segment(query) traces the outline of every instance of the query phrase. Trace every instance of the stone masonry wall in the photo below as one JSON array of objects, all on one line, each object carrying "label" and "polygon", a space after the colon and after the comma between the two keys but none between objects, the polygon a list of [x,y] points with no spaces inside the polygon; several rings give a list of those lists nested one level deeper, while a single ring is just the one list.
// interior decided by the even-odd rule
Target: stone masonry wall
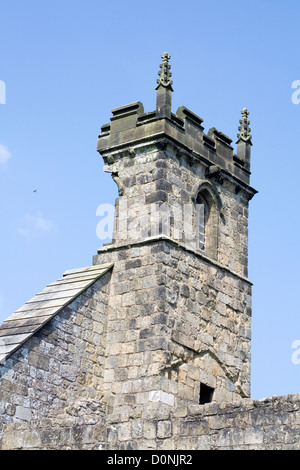
[{"label": "stone masonry wall", "polygon": [[8,427],[28,422],[36,422],[43,419],[54,420],[72,406],[76,408],[76,403],[84,402],[89,410],[89,403],[95,399],[100,409],[103,392],[103,367],[106,337],[106,313],[110,273],[108,272],[60,312],[13,354],[0,368],[0,437],[2,431],[4,436]]},{"label": "stone masonry wall", "polygon": [[24,421],[20,420],[7,423],[4,427],[0,437],[0,450],[43,450],[85,450],[106,448],[105,404],[95,399],[87,399],[83,400],[77,400],[75,404],[71,404],[60,414],[59,412],[56,416],[46,417]]},{"label": "stone masonry wall", "polygon": [[115,413],[119,408],[130,409],[132,405],[145,406],[158,394],[162,393],[174,404],[199,403],[200,382],[215,388],[214,401],[224,402],[234,402],[250,395],[250,334],[251,312],[251,286],[248,281],[206,261],[205,258],[167,240],[153,240],[149,242],[128,246],[106,246],[94,259],[94,263],[114,263],[107,323],[107,343],[103,390],[110,406],[109,412]]},{"label": "stone masonry wall", "polygon": [[108,416],[107,441],[107,449],[166,450],[278,450],[300,450],[300,393],[295,395],[277,396],[261,400],[243,399],[239,405],[210,403],[205,405],[193,405],[173,408],[157,403],[150,405],[141,412],[135,413],[133,409],[130,415],[120,414]]},{"label": "stone masonry wall", "polygon": [[[247,276],[248,255],[248,212],[249,194],[237,186],[236,182],[226,179],[221,184],[205,176],[206,166],[198,160],[192,160],[183,152],[171,145],[167,145],[165,150],[159,150],[159,145],[148,145],[134,148],[133,153],[124,152],[112,154],[105,165],[105,171],[110,172],[118,185],[120,196],[117,201],[114,239],[115,243],[127,243],[141,241],[151,236],[156,236],[159,230],[171,238],[195,249],[195,236],[196,222],[193,214],[195,201],[199,188],[203,185],[209,187],[215,195],[219,214],[216,228],[218,233],[216,260],[234,272],[243,276]],[[170,224],[163,223],[165,210],[169,210]],[[189,219],[189,210],[193,216]]]},{"label": "stone masonry wall", "polygon": [[[36,421],[12,423],[8,425],[0,445],[1,450],[31,449],[36,450],[46,449],[67,450],[87,449],[102,450],[182,450],[188,452],[194,450],[300,450],[300,394],[273,397],[261,400],[243,399],[239,405],[210,403],[205,405],[196,405],[173,407],[159,403],[150,403],[143,408],[132,406],[130,412],[125,410],[105,416],[103,407],[84,403],[69,409],[69,414],[58,415],[55,420],[41,419]],[[86,417],[87,407],[90,411]]]}]

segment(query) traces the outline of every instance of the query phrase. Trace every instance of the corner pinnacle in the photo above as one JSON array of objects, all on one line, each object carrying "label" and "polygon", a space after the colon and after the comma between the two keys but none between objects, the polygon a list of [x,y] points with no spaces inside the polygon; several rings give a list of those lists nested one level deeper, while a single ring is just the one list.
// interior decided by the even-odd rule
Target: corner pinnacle
[{"label": "corner pinnacle", "polygon": [[162,61],[160,65],[160,71],[158,72],[159,78],[158,80],[157,78],[157,84],[158,84],[155,89],[157,90],[160,86],[167,88],[168,86],[170,90],[173,91],[172,85],[173,83],[170,78],[171,78],[172,74],[170,71],[171,66],[169,64],[169,60],[171,56],[169,56],[167,52],[166,52],[161,55]]},{"label": "corner pinnacle", "polygon": [[248,119],[248,115],[250,114],[245,107],[241,112],[242,116],[242,119],[238,122],[240,122],[240,126],[238,127],[239,133],[237,134],[238,140],[235,142],[238,143],[241,141],[248,142],[251,146],[252,144],[252,140],[251,142],[252,137],[250,133],[251,129],[249,126],[250,122]]}]

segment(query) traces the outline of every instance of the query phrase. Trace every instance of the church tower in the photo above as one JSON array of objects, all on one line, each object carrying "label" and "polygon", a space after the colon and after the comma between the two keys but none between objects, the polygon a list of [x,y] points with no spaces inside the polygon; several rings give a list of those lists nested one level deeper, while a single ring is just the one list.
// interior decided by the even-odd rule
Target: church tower
[{"label": "church tower", "polygon": [[[0,450],[114,450],[113,463],[125,463],[115,450],[143,450],[163,451],[162,457],[174,457],[165,450],[180,450],[180,457],[189,457],[192,450],[252,450],[299,449],[300,395],[296,394],[253,400],[250,395],[251,283],[248,277],[248,205],[257,191],[250,186],[250,164],[252,141],[248,109],[242,108],[235,151],[230,138],[214,127],[204,132],[203,119],[183,105],[172,112],[173,87],[169,54],[163,53],[156,86],[156,110],[146,113],[140,101],[113,109],[110,122],[102,126],[96,147],[104,160],[104,170],[111,174],[119,192],[115,207],[113,240],[103,245],[93,257],[93,265],[67,270],[0,324]],[[143,457],[137,456],[136,467]]]},{"label": "church tower", "polygon": [[250,395],[251,287],[247,269],[248,233],[248,203],[256,192],[250,185],[250,152],[252,144],[247,109],[242,109],[236,154],[229,137],[214,127],[204,132],[203,119],[182,105],[174,114],[171,108],[173,88],[168,53],[163,53],[156,88],[156,110],[146,113],[140,101],[113,109],[110,123],[103,125],[97,143],[97,150],[104,160],[104,171],[111,173],[120,193],[116,203],[113,240],[99,249],[93,260],[93,264],[113,264],[107,319],[107,330],[104,361],[103,392],[112,413],[156,402],[172,405],[235,402]]}]

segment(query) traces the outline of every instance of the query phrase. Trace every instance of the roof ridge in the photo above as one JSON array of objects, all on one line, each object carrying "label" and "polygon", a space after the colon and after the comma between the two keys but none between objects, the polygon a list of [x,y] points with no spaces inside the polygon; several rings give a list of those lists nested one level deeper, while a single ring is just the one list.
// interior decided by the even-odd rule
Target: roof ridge
[{"label": "roof ridge", "polygon": [[63,273],[63,276],[66,276],[77,273],[94,271],[99,270],[100,270],[111,267],[113,265],[108,263],[107,264],[95,265],[79,268],[78,268],[67,270]]}]

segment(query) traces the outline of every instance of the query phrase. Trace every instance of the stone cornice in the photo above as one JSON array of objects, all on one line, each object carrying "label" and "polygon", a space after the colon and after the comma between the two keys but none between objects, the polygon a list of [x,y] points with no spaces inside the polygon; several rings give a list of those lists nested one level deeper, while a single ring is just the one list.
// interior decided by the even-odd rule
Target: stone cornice
[{"label": "stone cornice", "polygon": [[[115,163],[119,158],[123,158],[128,155],[132,158],[138,155],[139,151],[147,152],[147,148],[152,149],[149,151],[153,152],[153,145],[157,145],[158,150],[166,149],[167,145],[175,146],[177,158],[180,159],[180,151],[192,163],[200,162],[206,166],[208,171],[212,167],[212,163],[209,157],[191,150],[181,142],[176,140],[162,132],[151,136],[151,138],[146,138],[139,141],[132,141],[131,144],[127,142],[102,151],[102,155],[105,165],[109,165]],[[238,192],[242,187],[248,195],[249,201],[258,191],[252,187],[242,178],[223,168],[218,166],[221,177],[230,181],[238,187]],[[109,169],[105,170],[109,172]]]}]

